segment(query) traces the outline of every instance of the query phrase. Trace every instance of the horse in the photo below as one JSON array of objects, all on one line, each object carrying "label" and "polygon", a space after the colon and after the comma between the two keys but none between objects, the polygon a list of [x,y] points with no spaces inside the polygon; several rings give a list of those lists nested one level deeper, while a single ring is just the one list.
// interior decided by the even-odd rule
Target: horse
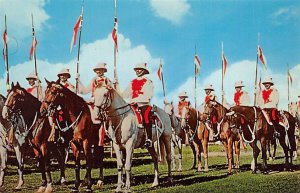
[{"label": "horse", "polygon": [[60,169],[60,178],[59,183],[63,184],[66,182],[65,177],[65,162],[64,164],[65,152],[64,154],[66,148],[60,143],[49,142],[48,139],[51,131],[51,127],[47,118],[42,116],[39,111],[40,110],[41,102],[36,98],[29,93],[17,83],[16,85],[12,85],[12,87],[9,93],[5,108],[3,110],[3,114],[7,116],[18,113],[24,120],[25,125],[28,129],[29,135],[29,142],[32,147],[36,157],[38,161],[38,165],[42,176],[42,183],[37,192],[52,192],[52,180],[50,168],[50,152],[52,151],[59,163]]},{"label": "horse", "polygon": [[[207,172],[208,170],[208,137],[209,137],[208,133],[201,128],[199,129],[201,125],[200,120],[200,114],[195,108],[189,107],[183,107],[182,109],[181,126],[187,132],[191,146],[192,152],[193,150],[194,159],[192,169],[195,169],[197,164],[197,170],[198,172],[202,171],[201,152],[203,152],[204,156],[204,171]],[[198,158],[198,165],[197,162],[197,156]]]},{"label": "horse", "polygon": [[294,161],[297,160],[297,150],[298,144],[300,141],[300,127],[299,129],[300,125],[300,108],[298,106],[299,104],[294,102],[294,104],[292,101],[289,107],[289,111],[290,113],[294,118],[296,122],[295,134],[296,142],[296,151],[294,151],[294,157],[293,159]]},{"label": "horse", "polygon": [[[114,89],[109,86],[98,85],[95,90],[94,96],[95,100],[95,107],[101,119],[109,122],[108,133],[112,140],[114,149],[116,153],[118,176],[116,192],[121,192],[122,190],[123,181],[122,177],[123,167],[125,167],[126,175],[125,188],[125,192],[131,192],[131,173],[133,152],[135,148],[143,147],[145,140],[145,130],[137,127],[137,119],[135,113],[130,104],[127,103]],[[169,116],[163,110],[156,106],[152,106],[156,129],[153,127],[153,135],[151,140],[161,142],[160,146],[164,145],[163,148],[166,152],[166,158],[168,166],[168,176],[169,182],[172,182],[171,171],[171,144],[172,130]],[[155,173],[154,180],[152,184],[152,187],[159,185],[158,176],[159,178],[158,163],[158,156],[153,146],[148,149],[154,163],[154,169]],[[164,151],[162,151],[161,156],[164,157]],[[160,125],[160,128],[157,126]]]},{"label": "horse", "polygon": [[[169,103],[167,102],[163,103],[165,104],[164,108],[165,112],[169,115],[171,122],[172,127],[173,129],[172,136],[172,140],[171,149],[172,159],[171,164],[172,162],[172,171],[175,171],[176,169],[176,157],[178,157],[178,167],[177,171],[182,171],[182,153],[183,141],[185,141],[186,137],[186,133],[184,129],[182,129],[181,124],[181,119],[175,115],[174,110],[173,102]],[[178,156],[176,156],[175,151],[175,147],[177,146],[178,148]],[[196,156],[194,153],[194,157]]]},{"label": "horse", "polygon": [[[77,192],[80,184],[80,150],[83,150],[86,161],[86,174],[82,186],[85,185],[87,186],[86,191],[91,191],[92,184],[91,179],[92,156],[91,151],[91,146],[95,145],[96,148],[98,134],[96,136],[95,133],[98,133],[99,126],[93,124],[90,111],[88,106],[86,102],[82,98],[60,84],[55,82],[50,82],[46,80],[47,84],[47,88],[45,92],[45,97],[42,103],[40,108],[40,112],[42,115],[46,114],[51,115],[57,112],[59,106],[61,108],[67,122],[67,127],[60,130],[67,131],[71,131],[69,137],[70,140],[69,143],[72,149],[75,160],[75,185],[72,190]],[[97,183],[98,186],[102,186],[103,182],[103,168],[100,168],[100,178]],[[97,158],[101,162],[103,157],[99,154]]]},{"label": "horse", "polygon": [[[289,129],[287,130],[282,126],[278,124],[277,127],[270,125],[269,124],[261,109],[257,107],[243,106],[236,106],[229,109],[231,116],[233,116],[230,124],[235,126],[241,129],[241,135],[245,141],[249,143],[253,149],[253,159],[251,163],[251,168],[253,174],[257,173],[257,158],[260,152],[260,150],[257,145],[257,141],[259,140],[261,145],[263,162],[262,165],[262,170],[263,174],[268,174],[266,150],[267,152],[267,141],[273,139],[274,135],[274,131],[279,132],[279,141],[284,151],[285,157],[285,169],[291,169],[292,163],[292,157],[290,157],[289,154],[292,156],[291,150],[296,148],[295,147],[294,133],[295,127],[295,122],[292,117],[288,112],[283,112],[284,115],[289,123]],[[288,144],[286,144],[286,139],[288,139]]]},{"label": "horse", "polygon": [[[18,183],[16,187],[15,186],[15,190],[21,190],[22,187],[24,183],[23,172],[24,166],[23,157],[25,148],[27,144],[25,143],[26,141],[27,135],[28,133],[26,129],[23,121],[18,114],[14,114],[14,116],[9,120],[6,119],[6,115],[1,113],[0,117],[0,156],[1,160],[0,173],[0,187],[2,187],[4,183],[4,178],[6,171],[7,167],[8,151],[13,151],[15,152],[18,164],[18,175],[19,173]],[[6,108],[6,99],[4,96],[0,95],[0,108],[1,112]],[[7,137],[8,132],[13,129],[14,130],[13,143],[9,144]]]},{"label": "horse", "polygon": [[226,152],[228,165],[228,174],[232,174],[232,169],[234,164],[233,147],[234,146],[235,147],[236,163],[236,168],[239,169],[240,165],[240,145],[241,137],[239,134],[239,130],[235,127],[230,127],[226,113],[228,113],[228,109],[226,108],[221,104],[216,101],[210,101],[204,106],[204,111],[200,119],[202,123],[201,125],[200,123],[200,127],[204,128],[204,127],[208,128],[213,131],[213,132],[215,136],[220,138],[220,140],[224,146]]}]

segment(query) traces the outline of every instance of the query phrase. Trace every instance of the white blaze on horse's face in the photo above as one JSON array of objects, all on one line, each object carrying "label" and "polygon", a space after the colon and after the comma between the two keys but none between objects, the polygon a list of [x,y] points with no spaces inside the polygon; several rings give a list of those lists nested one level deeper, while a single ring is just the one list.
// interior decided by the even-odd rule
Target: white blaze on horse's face
[{"label": "white blaze on horse's face", "polygon": [[106,87],[102,86],[100,87],[96,87],[94,94],[94,100],[95,98],[94,105],[97,107],[105,106],[103,105],[106,103],[108,95],[109,95],[109,89]]},{"label": "white blaze on horse's face", "polygon": [[174,108],[172,103],[165,103],[165,107],[164,108],[165,112],[169,115],[173,115],[174,112]]}]

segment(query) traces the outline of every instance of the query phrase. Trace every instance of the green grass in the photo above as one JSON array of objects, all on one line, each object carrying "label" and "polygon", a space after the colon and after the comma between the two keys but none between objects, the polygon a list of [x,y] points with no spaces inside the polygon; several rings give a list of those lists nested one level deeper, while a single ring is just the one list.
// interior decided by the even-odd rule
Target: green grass
[{"label": "green grass", "polygon": [[[189,147],[184,147],[183,164],[183,172],[173,172],[173,185],[167,184],[167,165],[159,165],[160,173],[160,179],[161,185],[154,189],[150,189],[154,176],[153,167],[150,156],[145,155],[145,150],[135,150],[134,166],[132,170],[133,178],[132,191],[135,192],[198,192],[270,192],[294,192],[300,192],[300,160],[294,162],[296,171],[290,172],[279,171],[281,164],[285,161],[282,157],[283,153],[279,150],[277,154],[280,158],[273,161],[268,161],[271,171],[268,175],[259,174],[253,175],[250,170],[250,164],[252,157],[250,148],[247,152],[243,151],[243,155],[241,158],[241,170],[234,170],[233,175],[227,175],[227,162],[226,157],[216,155],[209,157],[209,173],[199,172],[190,169],[193,159],[191,151]],[[116,187],[117,178],[116,173],[116,162],[114,158],[105,158],[105,184],[103,189],[98,189],[93,185],[94,192],[113,192]],[[35,192],[38,188],[41,181],[41,177],[34,165],[26,165],[25,183],[22,192]],[[9,166],[8,174],[5,179],[5,187],[0,188],[0,192],[13,192],[12,189],[16,186],[18,178],[15,166]],[[69,167],[66,171],[66,177],[69,182],[67,186],[53,186],[56,192],[69,192],[73,186],[74,178],[74,168],[69,168],[74,166],[73,162],[69,161],[68,165]],[[220,152],[223,156],[224,150],[222,146],[214,145],[210,145],[210,152]],[[56,170],[52,174],[54,181],[58,180],[60,171]],[[93,168],[92,177],[96,179],[98,176],[98,170]],[[83,178],[85,173],[83,168],[80,176]],[[258,162],[261,163],[260,156]],[[80,190],[85,190],[81,188]]]}]

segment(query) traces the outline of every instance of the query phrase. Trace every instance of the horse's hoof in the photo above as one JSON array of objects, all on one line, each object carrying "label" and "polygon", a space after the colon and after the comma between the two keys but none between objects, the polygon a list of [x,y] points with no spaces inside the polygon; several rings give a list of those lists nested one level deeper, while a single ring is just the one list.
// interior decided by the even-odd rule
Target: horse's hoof
[{"label": "horse's hoof", "polygon": [[168,184],[171,185],[173,184],[173,179],[174,178],[170,177],[168,179]]},{"label": "horse's hoof", "polygon": [[103,188],[104,184],[105,183],[101,180],[98,180],[96,186],[99,188]]},{"label": "horse's hoof", "polygon": [[150,187],[152,188],[158,186],[160,184],[157,182],[153,182],[152,186]]},{"label": "horse's hoof", "polygon": [[73,188],[72,187],[71,192],[76,193],[80,192],[79,191],[78,188]]},{"label": "horse's hoof", "polygon": [[40,186],[37,192],[38,193],[43,193],[46,189],[46,187],[44,186]]},{"label": "horse's hoof", "polygon": [[262,174],[265,175],[269,174],[269,172],[267,171],[263,171]]},{"label": "horse's hoof", "polygon": [[229,175],[232,175],[232,172],[228,172],[225,174]]},{"label": "horse's hoof", "polygon": [[182,169],[178,169],[177,172],[182,172]]},{"label": "horse's hoof", "polygon": [[123,192],[121,187],[119,186],[118,186],[115,191],[115,193],[118,193]]},{"label": "horse's hoof", "polygon": [[88,188],[84,190],[86,191],[84,192],[91,193],[92,191],[92,189]]},{"label": "horse's hoof", "polygon": [[48,184],[46,190],[45,189],[44,193],[49,193],[53,192],[53,188],[52,188],[51,184]]},{"label": "horse's hoof", "polygon": [[257,171],[256,170],[252,170],[252,174],[257,174]]}]

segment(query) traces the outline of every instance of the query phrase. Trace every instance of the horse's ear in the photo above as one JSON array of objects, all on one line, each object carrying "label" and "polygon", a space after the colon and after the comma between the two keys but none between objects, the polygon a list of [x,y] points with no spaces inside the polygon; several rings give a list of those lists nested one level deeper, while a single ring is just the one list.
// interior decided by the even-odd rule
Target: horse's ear
[{"label": "horse's ear", "polygon": [[45,77],[45,80],[48,86],[50,85],[50,83]]},{"label": "horse's ear", "polygon": [[20,87],[19,81],[18,83],[17,81],[16,87]]},{"label": "horse's ear", "polygon": [[15,88],[14,87],[14,83],[12,81],[11,85],[11,89]]}]

